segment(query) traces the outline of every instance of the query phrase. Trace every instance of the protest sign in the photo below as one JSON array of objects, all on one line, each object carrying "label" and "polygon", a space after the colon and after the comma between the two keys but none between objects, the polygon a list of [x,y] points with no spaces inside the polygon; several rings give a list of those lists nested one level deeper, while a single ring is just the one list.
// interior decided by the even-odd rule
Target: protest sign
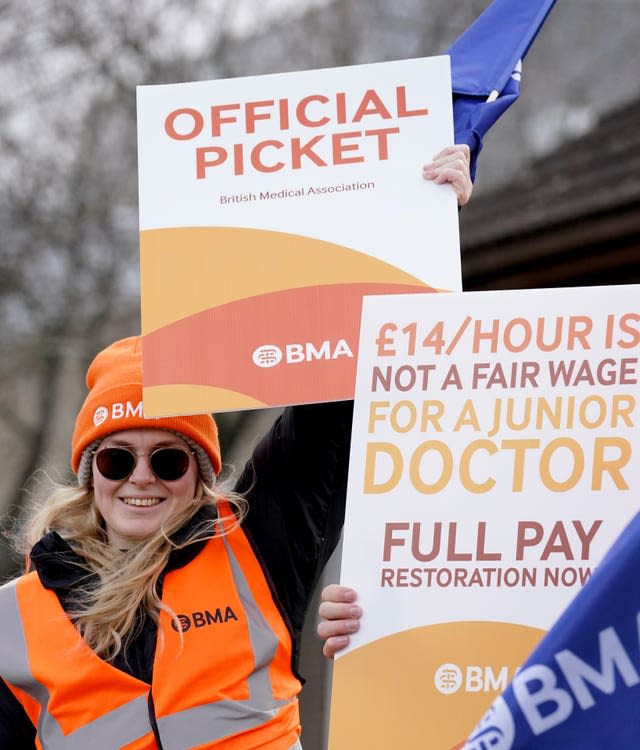
[{"label": "protest sign", "polygon": [[365,617],[350,649],[335,665],[330,749],[341,750],[354,747],[385,748],[393,744],[448,750],[460,744],[546,631],[589,578],[613,541],[636,511],[640,487],[640,414],[637,395],[640,378],[640,289],[635,286],[365,298],[363,310],[341,580],[358,590]]},{"label": "protest sign", "polygon": [[362,295],[455,290],[461,289],[456,200],[450,186],[437,186],[422,179],[420,166],[453,141],[451,87],[448,57],[439,57],[323,70],[138,88],[138,114],[142,323],[144,367],[144,403],[147,416],[352,398]]}]

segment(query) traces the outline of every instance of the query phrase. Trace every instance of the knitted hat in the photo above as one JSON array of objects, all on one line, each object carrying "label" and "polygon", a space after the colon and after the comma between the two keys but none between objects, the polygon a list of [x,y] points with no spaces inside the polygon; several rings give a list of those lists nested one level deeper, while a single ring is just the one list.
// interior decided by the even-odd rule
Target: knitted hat
[{"label": "knitted hat", "polygon": [[[210,461],[216,474],[221,470],[221,457],[216,423],[210,414],[203,414],[171,417],[145,418],[143,414],[142,393],[142,345],[140,336],[117,341],[98,354],[88,368],[86,381],[89,392],[77,417],[71,444],[71,465],[74,472],[78,473],[83,453],[86,448],[114,432],[123,430],[144,428],[169,430],[186,438],[188,443],[202,449]],[[200,470],[206,480],[207,471],[203,471],[201,451],[196,451]]]}]

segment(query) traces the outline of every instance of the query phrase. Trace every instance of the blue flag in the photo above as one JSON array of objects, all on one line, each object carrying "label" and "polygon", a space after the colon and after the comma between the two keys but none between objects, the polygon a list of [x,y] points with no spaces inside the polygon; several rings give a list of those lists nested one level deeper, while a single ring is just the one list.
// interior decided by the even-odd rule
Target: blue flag
[{"label": "blue flag", "polygon": [[495,0],[478,19],[456,40],[446,52],[451,58],[455,143],[468,143],[471,150],[471,178],[475,179],[476,161],[482,147],[482,137],[519,95],[521,63],[556,0]]},{"label": "blue flag", "polygon": [[584,587],[532,654],[502,696],[497,699],[468,740],[463,750],[638,750],[640,746],[640,587],[638,579],[640,568],[640,513],[627,527]]}]

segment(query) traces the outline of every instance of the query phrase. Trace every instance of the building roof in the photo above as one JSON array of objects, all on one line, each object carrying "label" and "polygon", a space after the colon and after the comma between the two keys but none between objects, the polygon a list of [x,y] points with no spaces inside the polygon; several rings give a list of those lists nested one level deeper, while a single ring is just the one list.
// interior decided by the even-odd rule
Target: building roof
[{"label": "building roof", "polygon": [[631,282],[640,279],[640,99],[606,115],[588,134],[563,145],[504,186],[473,200],[461,213],[462,260],[465,288],[507,288]]}]

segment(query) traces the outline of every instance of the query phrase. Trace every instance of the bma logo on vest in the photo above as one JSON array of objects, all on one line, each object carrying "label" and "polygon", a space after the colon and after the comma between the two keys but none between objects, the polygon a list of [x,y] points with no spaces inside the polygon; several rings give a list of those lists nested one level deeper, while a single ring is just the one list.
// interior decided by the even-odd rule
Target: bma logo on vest
[{"label": "bma logo on vest", "polygon": [[255,365],[261,368],[271,368],[283,361],[287,364],[295,364],[320,360],[334,360],[344,356],[353,358],[353,352],[344,338],[334,344],[326,339],[318,348],[313,342],[286,344],[284,351],[278,346],[274,344],[267,344],[257,347],[252,354],[252,360]]},{"label": "bma logo on vest", "polygon": [[209,625],[225,623],[231,620],[239,620],[231,608],[228,605],[223,612],[221,608],[216,608],[214,612],[208,610],[192,612],[191,615],[179,614],[172,620],[171,625],[175,631],[185,633],[191,629],[191,627],[198,628]]}]

